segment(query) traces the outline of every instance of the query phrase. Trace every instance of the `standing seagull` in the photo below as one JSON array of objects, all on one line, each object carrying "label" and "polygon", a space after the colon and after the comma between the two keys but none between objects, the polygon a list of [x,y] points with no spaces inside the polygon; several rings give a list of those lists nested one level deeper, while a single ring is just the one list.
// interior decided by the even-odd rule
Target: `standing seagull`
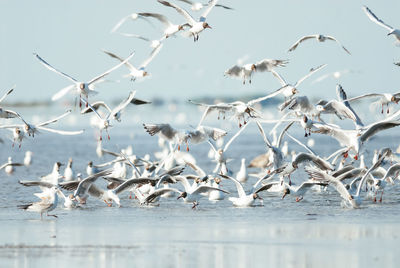
[{"label": "standing seagull", "polygon": [[390,31],[389,32],[388,35],[394,35],[395,39],[400,42],[400,30],[394,28],[385,23],[376,16],[367,6],[363,6],[362,8],[370,20],[379,25],[385,28]]},{"label": "standing seagull", "polygon": [[190,33],[193,37],[195,42],[199,39],[199,35],[203,30],[207,28],[211,28],[207,22],[204,21],[206,21],[206,17],[208,14],[216,4],[219,0],[212,0],[212,1],[208,3],[208,7],[207,8],[201,16],[199,20],[199,21],[194,20],[192,16],[184,9],[175,4],[167,2],[168,1],[158,0],[158,2],[166,6],[174,8],[177,12],[184,16],[186,20],[191,27],[189,30]]},{"label": "standing seagull", "polygon": [[[94,90],[93,87],[96,83],[101,82],[101,79],[127,62],[135,53],[131,53],[129,57],[124,60],[120,63],[103,73],[95,77],[87,82],[82,82],[78,81],[74,78],[67,74],[58,70],[52,66],[37,54],[35,52],[34,55],[40,62],[42,64],[48,69],[70,80],[73,84],[66,87],[62,89],[51,97],[53,101],[57,100],[61,98],[68,93],[75,89],[81,100],[82,95],[86,96],[86,101],[88,100],[88,96],[91,95],[97,94],[97,91]],[[81,108],[81,102],[79,99],[79,105]]]},{"label": "standing seagull", "polygon": [[340,45],[350,56],[352,54],[335,38],[331,36],[325,36],[321,34],[316,34],[312,35],[304,36],[301,38],[294,44],[289,48],[288,52],[290,52],[296,49],[299,44],[306,40],[311,39],[315,39],[320,42],[325,42],[326,40],[330,40],[334,41]]}]

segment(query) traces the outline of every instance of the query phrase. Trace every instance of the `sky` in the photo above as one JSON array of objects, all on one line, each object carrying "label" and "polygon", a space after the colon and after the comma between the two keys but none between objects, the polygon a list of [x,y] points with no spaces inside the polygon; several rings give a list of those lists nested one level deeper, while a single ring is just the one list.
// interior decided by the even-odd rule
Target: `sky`
[{"label": "sky", "polygon": [[[212,28],[201,33],[199,41],[195,43],[192,38],[179,37],[167,39],[159,54],[148,67],[151,77],[142,81],[133,82],[121,76],[129,72],[124,66],[107,77],[120,83],[103,83],[96,89],[100,92],[95,99],[107,100],[126,97],[131,90],[138,90],[136,97],[186,100],[199,97],[240,96],[249,94],[262,95],[281,87],[278,82],[270,73],[255,74],[251,85],[242,85],[240,80],[224,77],[224,71],[234,65],[240,57],[248,62],[256,62],[265,58],[289,60],[289,65],[278,70],[287,81],[294,83],[312,68],[325,63],[327,67],[299,86],[300,94],[318,97],[335,98],[335,84],[341,83],[350,96],[372,92],[398,92],[400,68],[392,64],[400,59],[400,47],[396,46],[394,38],[388,35],[386,30],[370,21],[361,9],[362,5],[366,5],[379,17],[393,27],[400,27],[400,20],[396,12],[400,9],[400,1],[349,1],[345,0],[329,1],[313,0],[301,1],[221,0],[220,3],[234,7],[233,11],[214,8],[206,19]],[[130,62],[137,66],[149,55],[151,48],[143,41],[109,33],[114,25],[123,17],[135,12],[155,12],[165,14],[173,23],[184,23],[183,17],[174,10],[151,0],[121,0],[117,1],[95,0],[19,0],[1,0],[0,5],[0,29],[2,58],[0,62],[0,92],[4,92],[13,85],[18,84],[15,92],[7,101],[38,101],[49,100],[54,93],[68,85],[68,80],[44,68],[33,56],[34,51],[57,68],[80,80],[88,80],[115,65],[116,61],[103,53],[104,49],[125,57],[134,51],[135,55]],[[160,32],[156,29],[162,26],[154,21],[154,27],[143,21],[128,21],[120,28],[123,32],[138,34],[154,39],[159,38]],[[318,43],[314,40],[303,43],[293,52],[287,53],[288,48],[303,35],[318,33],[333,35],[353,54],[349,55],[333,42]],[[339,80],[327,79],[319,83],[312,83],[318,76],[340,70],[352,70]],[[174,2],[187,9],[197,18],[199,14],[192,11],[185,3]]]}]

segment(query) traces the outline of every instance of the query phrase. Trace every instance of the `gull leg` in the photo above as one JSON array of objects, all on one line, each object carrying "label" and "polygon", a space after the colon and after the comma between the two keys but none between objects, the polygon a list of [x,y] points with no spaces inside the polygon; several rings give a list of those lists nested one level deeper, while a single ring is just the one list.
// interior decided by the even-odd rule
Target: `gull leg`
[{"label": "gull leg", "polygon": [[105,200],[103,201],[108,205],[106,206],[111,207],[112,205],[112,203],[110,203]]},{"label": "gull leg", "polygon": [[376,201],[377,192],[376,190],[373,200],[374,204],[377,200]]},{"label": "gull leg", "polygon": [[186,151],[189,152],[189,146],[187,141],[186,144],[187,146]]},{"label": "gull leg", "polygon": [[381,112],[383,115],[384,110],[383,112],[384,109],[383,108],[384,105],[382,103],[382,108]]},{"label": "gull leg", "polygon": [[382,190],[380,199],[379,200],[380,204],[382,202],[382,198],[383,196],[384,190]]},{"label": "gull leg", "polygon": [[390,111],[389,108],[389,104],[387,104],[387,113],[388,115]]},{"label": "gull leg", "polygon": [[197,201],[194,201],[193,204],[192,209],[196,209],[199,204]]},{"label": "gull leg", "polygon": [[303,200],[303,196],[299,196],[301,197],[296,197],[296,202],[301,202],[299,201]]},{"label": "gull leg", "polygon": [[54,217],[57,218],[59,217],[56,215],[46,213],[48,214],[45,215],[50,216]]},{"label": "gull leg", "polygon": [[19,148],[21,148],[21,142],[19,145]]}]

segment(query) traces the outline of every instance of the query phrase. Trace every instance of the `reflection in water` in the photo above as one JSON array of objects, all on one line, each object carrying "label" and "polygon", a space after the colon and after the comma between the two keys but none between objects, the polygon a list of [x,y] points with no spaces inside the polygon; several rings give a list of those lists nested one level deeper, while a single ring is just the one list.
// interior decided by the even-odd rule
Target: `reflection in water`
[{"label": "reflection in water", "polygon": [[[388,267],[397,267],[400,257],[391,250],[398,245],[398,233],[396,224],[375,225],[318,223],[270,224],[250,226],[211,226],[207,227],[194,224],[185,229],[172,227],[158,226],[158,228],[132,225],[130,230],[128,225],[122,226],[123,230],[128,230],[126,237],[114,237],[119,230],[106,228],[93,237],[89,226],[69,229],[63,233],[59,232],[57,238],[49,237],[57,231],[57,223],[50,221],[41,226],[31,222],[29,228],[22,228],[16,233],[8,234],[20,243],[2,244],[0,251],[1,263],[10,266],[22,267],[43,266],[69,266],[102,267],[106,268],[133,265],[137,267],[152,267],[156,266],[169,267],[250,267],[258,266],[267,267],[369,267],[373,266]],[[26,236],[30,236],[30,243],[24,243]],[[96,244],[87,244],[89,238]],[[79,232],[79,240],[75,235]],[[31,231],[36,226],[38,230]]]}]

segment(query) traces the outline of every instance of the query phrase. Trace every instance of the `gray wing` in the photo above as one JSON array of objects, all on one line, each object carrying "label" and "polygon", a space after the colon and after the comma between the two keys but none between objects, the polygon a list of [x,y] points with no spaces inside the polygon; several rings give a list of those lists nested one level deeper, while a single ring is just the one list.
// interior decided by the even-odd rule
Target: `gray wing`
[{"label": "gray wing", "polygon": [[77,188],[80,182],[81,181],[77,180],[75,181],[63,182],[59,183],[59,187],[65,190],[70,191],[75,191]]},{"label": "gray wing", "polygon": [[78,82],[77,81],[76,79],[63,72],[62,72],[55,68],[40,57],[37,53],[33,53],[35,57],[39,60],[42,65],[43,65],[48,69],[54,72],[59,74],[59,75],[63,76],[74,83]]},{"label": "gray wing", "polygon": [[243,67],[236,65],[230,68],[231,69],[226,70],[224,74],[228,76],[241,77],[243,69]]},{"label": "gray wing", "polygon": [[289,48],[288,52],[290,52],[296,49],[299,44],[304,41],[310,39],[314,39],[318,36],[316,35],[308,35],[310,36],[305,36],[301,38],[297,41]]},{"label": "gray wing", "polygon": [[310,70],[308,74],[307,74],[299,80],[298,80],[294,86],[295,88],[299,86],[303,81],[318,71],[322,69],[328,65],[326,64],[324,64],[317,67],[313,68],[310,69]]},{"label": "gray wing", "polygon": [[268,190],[269,189],[273,186],[279,184],[279,182],[270,182],[272,183],[268,183],[264,185],[257,190],[256,189],[255,193],[259,193],[259,192]]},{"label": "gray wing", "polygon": [[81,114],[85,114],[93,112],[93,108],[95,110],[97,110],[101,107],[102,107],[106,108],[110,113],[111,111],[111,110],[108,105],[106,105],[104,101],[98,101],[91,104],[92,107],[88,107],[82,110],[81,113]]},{"label": "gray wing", "polygon": [[281,60],[269,59],[265,59],[260,61],[255,64],[257,73],[259,71],[263,72],[264,71],[269,71],[275,67],[285,67],[286,65],[289,61],[287,60]]},{"label": "gray wing", "polygon": [[117,194],[117,195],[131,188],[135,185],[152,183],[156,184],[156,180],[149,178],[134,178],[126,181],[116,188],[114,190],[115,194]]},{"label": "gray wing", "polygon": [[169,192],[175,192],[179,193],[181,192],[176,189],[172,188],[162,188],[164,189],[159,189],[155,190],[152,194],[149,195],[145,198],[144,203],[149,203],[153,202],[155,198]]},{"label": "gray wing", "polygon": [[203,185],[198,187],[197,188],[197,189],[191,193],[194,194],[207,193],[213,191],[220,191],[227,194],[231,194],[230,193],[222,189],[214,187]]},{"label": "gray wing", "polygon": [[363,6],[362,8],[370,20],[379,25],[385,28],[390,31],[392,31],[394,28],[389,25],[385,23],[376,16],[367,6]]},{"label": "gray wing", "polygon": [[11,93],[12,93],[16,86],[15,84],[14,86],[5,93],[0,99],[0,103]]},{"label": "gray wing", "polygon": [[168,7],[171,7],[175,9],[178,13],[182,15],[191,26],[193,26],[196,22],[190,14],[184,9],[180,7],[175,4],[167,2],[168,1],[158,0],[158,2]]},{"label": "gray wing", "polygon": [[350,55],[351,55],[351,53],[335,38],[331,36],[324,36],[329,40],[335,41],[338,45],[342,47],[343,50]]},{"label": "gray wing", "polygon": [[381,131],[395,127],[400,125],[400,122],[398,121],[390,121],[386,122],[379,122],[374,124],[368,128],[366,132],[365,132],[361,135],[360,140],[363,142],[367,140],[374,135]]},{"label": "gray wing", "polygon": [[106,176],[111,174],[112,173],[112,169],[107,169],[109,170],[105,170],[92,175],[86,178],[81,181],[80,182],[76,190],[75,191],[74,196],[81,196],[87,193],[88,190],[91,185],[101,176]]},{"label": "gray wing", "polygon": [[114,116],[118,113],[122,111],[130,102],[131,104],[131,102],[133,98],[136,93],[136,91],[131,91],[126,99],[124,100],[116,107],[111,111],[108,117]]},{"label": "gray wing", "polygon": [[18,183],[22,185],[30,187],[31,186],[37,186],[41,187],[50,188],[54,187],[54,184],[41,181],[20,181],[19,179]]},{"label": "gray wing", "polygon": [[175,136],[177,134],[177,130],[173,128],[168,124],[143,124],[144,127],[147,132],[152,136],[159,133],[160,132],[167,138],[170,140],[172,140]]},{"label": "gray wing", "polygon": [[127,61],[125,63],[124,60],[124,59],[120,57],[113,53],[107,51],[103,51],[103,52],[111,57],[116,59],[120,61],[120,62],[124,62],[125,66],[126,65],[130,71],[134,71],[136,70],[137,72],[137,69],[131,64]]},{"label": "gray wing", "polygon": [[157,13],[139,13],[139,15],[146,17],[150,17],[154,18],[158,20],[162,23],[167,27],[171,26],[172,24],[168,19],[167,17],[161,14]]},{"label": "gray wing", "polygon": [[316,166],[322,170],[334,170],[334,169],[330,163],[315,155],[310,154],[306,153],[302,153],[298,154],[293,162],[296,166],[297,165],[301,163],[310,161],[314,163]]}]

